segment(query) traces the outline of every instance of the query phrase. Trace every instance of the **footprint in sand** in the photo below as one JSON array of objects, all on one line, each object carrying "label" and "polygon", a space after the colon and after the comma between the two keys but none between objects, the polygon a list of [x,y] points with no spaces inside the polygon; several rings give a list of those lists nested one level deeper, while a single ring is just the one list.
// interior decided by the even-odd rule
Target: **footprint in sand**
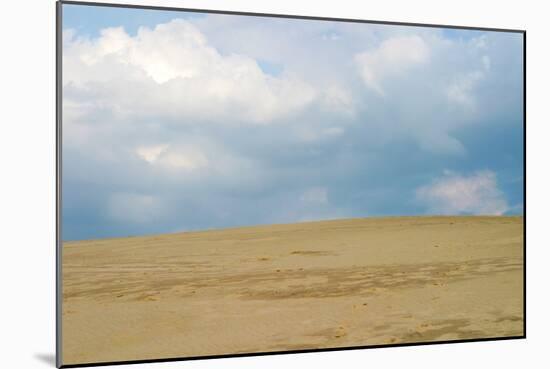
[{"label": "footprint in sand", "polygon": [[344,327],[342,326],[341,326],[337,329],[337,333],[332,337],[337,338],[341,338],[347,335],[347,332],[346,332]]}]

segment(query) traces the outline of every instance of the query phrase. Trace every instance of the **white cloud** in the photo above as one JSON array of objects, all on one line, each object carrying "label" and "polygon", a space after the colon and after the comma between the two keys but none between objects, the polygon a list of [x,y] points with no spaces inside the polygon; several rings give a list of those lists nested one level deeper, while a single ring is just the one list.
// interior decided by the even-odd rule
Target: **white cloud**
[{"label": "white cloud", "polygon": [[156,162],[159,156],[164,152],[165,152],[169,145],[163,144],[162,145],[146,146],[139,147],[136,149],[136,153],[139,157],[147,162],[152,164]]},{"label": "white cloud", "polygon": [[[326,26],[304,33],[310,39],[286,40],[276,62],[284,66],[284,72],[275,77],[263,72],[254,58],[259,56],[233,45],[237,51],[224,49],[227,40],[220,35],[213,36],[207,25],[217,23],[213,20],[192,21],[179,19],[153,28],[141,28],[135,36],[130,36],[121,27],[104,29],[97,38],[83,38],[71,30],[64,31],[64,133],[69,141],[87,145],[88,137],[98,130],[98,123],[119,121],[127,125],[119,130],[139,130],[132,126],[155,120],[160,125],[195,127],[202,124],[238,127],[249,125],[279,125],[285,130],[310,143],[327,138],[345,137],[351,122],[359,122],[376,131],[377,141],[391,140],[398,135],[412,137],[421,149],[436,153],[460,154],[465,152],[464,146],[453,134],[462,126],[474,121],[472,108],[476,106],[478,90],[490,66],[490,39],[484,40],[487,46],[481,49],[475,42],[462,43],[443,39],[432,30],[416,31],[416,35],[365,31],[370,36],[350,50],[347,44],[359,39],[345,27]],[[246,33],[254,34],[271,33],[263,35],[262,41],[268,37],[282,43],[285,30],[252,23]],[[342,34],[341,42],[334,43],[320,42],[319,35],[335,33]],[[372,91],[393,96],[382,103],[365,92],[365,83]],[[231,28],[241,32],[243,25],[231,17]],[[307,64],[307,72],[294,68],[296,64]],[[302,54],[300,41],[307,44],[308,54]],[[378,45],[364,52],[363,44]],[[457,60],[449,74],[449,61]],[[416,68],[430,62],[430,68]],[[111,114],[97,119],[97,114]]]},{"label": "white cloud", "polygon": [[417,65],[423,64],[429,61],[430,53],[428,45],[421,37],[415,35],[413,36],[403,36],[385,39],[377,49],[366,51],[355,56],[355,60],[359,68],[361,76],[365,84],[379,94],[384,96],[383,79],[399,75]]},{"label": "white cloud", "polygon": [[349,90],[339,86],[330,86],[324,90],[321,98],[323,106],[326,110],[333,112],[340,113],[343,115],[351,117],[355,115],[356,103],[352,94]]},{"label": "white cloud", "polygon": [[[255,60],[246,56],[235,54],[221,55],[209,42],[196,26],[185,20],[178,19],[165,24],[161,24],[152,29],[140,28],[136,36],[129,36],[121,27],[104,29],[97,39],[76,38],[72,31],[65,32],[64,59],[64,82],[81,94],[88,94],[100,107],[113,109],[123,114],[141,117],[150,115],[175,117],[181,122],[208,120],[224,123],[234,121],[261,124],[265,124],[305,108],[316,98],[316,90],[311,86],[295,77],[276,77],[263,73]],[[65,101],[72,106],[77,105],[77,98],[66,93]]]},{"label": "white cloud", "polygon": [[474,71],[463,75],[457,76],[449,86],[446,92],[448,99],[454,102],[461,104],[470,108],[475,108],[475,102],[473,92],[475,85],[484,78],[483,72],[479,71]]},{"label": "white cloud", "polygon": [[476,172],[469,176],[463,176],[453,172],[446,171],[442,177],[437,179],[430,184],[419,188],[417,191],[417,199],[422,203],[426,205],[430,213],[439,214],[465,214],[488,215],[501,215],[510,209],[503,193],[498,187],[496,175],[494,172],[487,170]]},{"label": "white cloud", "polygon": [[177,152],[179,151],[168,152],[160,157],[160,164],[167,168],[174,169],[193,170],[198,169],[204,167],[208,164],[208,161],[204,154],[199,151],[193,150],[185,150]]},{"label": "white cloud", "polygon": [[138,147],[136,150],[136,154],[143,160],[150,164],[162,167],[166,169],[170,169],[177,170],[181,169],[186,170],[193,170],[207,166],[208,160],[203,152],[193,147],[176,147],[166,144],[160,144],[162,145],[144,146]]},{"label": "white cloud", "polygon": [[491,68],[491,60],[489,56],[483,55],[480,60],[481,67],[475,70],[456,75],[448,87],[446,91],[447,98],[452,102],[457,103],[470,109],[476,108],[475,90],[479,83],[483,81]]}]

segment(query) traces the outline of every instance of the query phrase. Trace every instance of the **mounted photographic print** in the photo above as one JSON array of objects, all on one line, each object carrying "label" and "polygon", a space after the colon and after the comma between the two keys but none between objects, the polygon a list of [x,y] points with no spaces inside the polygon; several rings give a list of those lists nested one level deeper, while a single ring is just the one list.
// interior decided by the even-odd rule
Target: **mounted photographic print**
[{"label": "mounted photographic print", "polygon": [[150,7],[58,2],[58,335],[58,367],[297,352],[525,337],[525,269],[524,206],[525,202],[524,31]]}]

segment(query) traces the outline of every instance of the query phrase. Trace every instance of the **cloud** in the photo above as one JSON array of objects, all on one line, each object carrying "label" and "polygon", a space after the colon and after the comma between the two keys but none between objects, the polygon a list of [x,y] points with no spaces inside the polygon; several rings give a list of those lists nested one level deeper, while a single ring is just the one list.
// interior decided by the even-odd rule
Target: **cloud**
[{"label": "cloud", "polygon": [[491,60],[489,56],[483,55],[481,58],[481,68],[459,75],[454,77],[453,80],[448,87],[446,92],[448,99],[471,109],[476,108],[476,101],[474,95],[475,87],[485,78],[491,67]]},{"label": "cloud", "polygon": [[498,187],[496,174],[488,170],[476,172],[468,176],[463,176],[453,172],[446,171],[442,177],[436,179],[430,184],[419,188],[416,193],[417,199],[427,207],[429,213],[438,214],[464,214],[487,215],[503,215],[509,208],[504,194]]},{"label": "cloud", "polygon": [[363,52],[355,56],[355,60],[360,70],[361,76],[365,84],[380,95],[384,95],[383,83],[383,79],[401,75],[415,66],[429,62],[430,52],[429,47],[421,37],[414,35],[412,36],[407,36],[391,38],[384,40],[378,48]]},{"label": "cloud", "polygon": [[[522,203],[522,184],[507,181],[522,173],[521,38],[511,34],[458,31],[451,38],[440,29],[214,15],[193,19],[177,20],[129,33],[122,27],[107,28],[89,35],[73,30],[64,30],[63,143],[64,238],[77,239],[200,229],[335,218],[386,215],[413,215],[426,211],[480,212],[473,204],[465,208],[443,204],[444,194],[416,196],[415,189],[427,183],[435,186],[439,181],[474,177],[476,167],[491,168],[499,180],[501,194],[513,204]],[[449,175],[434,179],[445,167],[468,176]],[[503,207],[486,205],[493,214]]]},{"label": "cloud", "polygon": [[184,147],[176,148],[172,147],[168,144],[161,144],[152,146],[138,147],[136,150],[136,154],[145,161],[150,164],[160,166],[168,169],[181,170],[193,170],[204,167],[208,164],[208,160],[204,154],[200,150],[189,147]]},{"label": "cloud", "polygon": [[326,89],[321,97],[324,108],[330,111],[341,113],[350,117],[353,117],[356,113],[356,103],[353,96],[349,91],[342,87],[338,86],[331,86]]},{"label": "cloud", "polygon": [[189,151],[171,152],[166,154],[161,157],[161,164],[170,168],[179,169],[190,170],[194,170],[199,168],[204,167],[209,163],[207,159],[200,151],[190,150]]},{"label": "cloud", "polygon": [[97,39],[78,38],[73,31],[65,31],[64,58],[64,84],[70,87],[64,101],[75,109],[85,110],[90,107],[85,103],[79,105],[77,96],[84,96],[86,102],[93,98],[98,106],[115,110],[121,115],[138,117],[149,116],[175,118],[181,123],[209,120],[219,123],[238,122],[265,124],[303,109],[315,99],[316,91],[298,78],[288,77],[275,77],[263,72],[255,60],[247,56],[235,54],[222,55],[208,43],[208,39],[190,22],[180,18],[158,26],[153,29],[141,27],[135,37],[129,36],[122,27],[103,29]]},{"label": "cloud", "polygon": [[474,87],[484,76],[482,72],[478,71],[475,71],[458,77],[451,83],[446,92],[447,96],[450,100],[469,107],[473,107],[474,103],[473,98],[471,94]]},{"label": "cloud", "polygon": [[152,164],[156,162],[160,155],[170,146],[166,144],[159,145],[140,147],[136,148],[136,154],[141,158],[147,162]]}]

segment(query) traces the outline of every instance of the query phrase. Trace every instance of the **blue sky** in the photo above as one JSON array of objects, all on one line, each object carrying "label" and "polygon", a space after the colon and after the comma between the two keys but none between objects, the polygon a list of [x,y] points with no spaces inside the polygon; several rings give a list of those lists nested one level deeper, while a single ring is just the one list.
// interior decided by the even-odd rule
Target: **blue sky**
[{"label": "blue sky", "polygon": [[68,28],[75,29],[79,34],[91,37],[98,37],[102,28],[123,26],[128,34],[135,35],[139,27],[153,27],[158,24],[168,22],[176,18],[182,18],[189,19],[205,17],[205,14],[200,13],[180,12],[156,10],[149,10],[145,11],[137,9],[127,8],[109,7],[89,6],[70,4],[63,4],[63,27]]},{"label": "blue sky", "polygon": [[522,214],[523,204],[522,34],[510,33],[267,18],[64,5],[63,190],[63,239],[70,240],[149,234],[249,225],[370,216],[448,214]]}]

